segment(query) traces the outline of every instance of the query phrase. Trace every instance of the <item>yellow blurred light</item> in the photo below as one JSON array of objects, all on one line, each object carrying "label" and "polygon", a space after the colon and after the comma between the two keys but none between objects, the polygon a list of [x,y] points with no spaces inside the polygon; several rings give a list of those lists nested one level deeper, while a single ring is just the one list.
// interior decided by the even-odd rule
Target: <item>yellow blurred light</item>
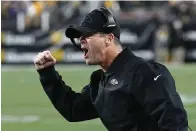
[{"label": "yellow blurred light", "polygon": [[60,50],[51,51],[52,55],[56,58],[57,61],[62,61],[64,57],[64,50],[62,49],[58,49]]},{"label": "yellow blurred light", "polygon": [[1,44],[4,42],[5,36],[4,32],[1,32]]},{"label": "yellow blurred light", "polygon": [[54,32],[51,36],[51,40],[53,44],[57,44],[60,43],[63,38],[62,33],[60,32]]},{"label": "yellow blurred light", "polygon": [[105,0],[104,5],[106,8],[111,8],[113,3],[112,1],[106,1]]},{"label": "yellow blurred light", "polygon": [[5,52],[2,48],[1,51],[1,62],[5,61]]}]

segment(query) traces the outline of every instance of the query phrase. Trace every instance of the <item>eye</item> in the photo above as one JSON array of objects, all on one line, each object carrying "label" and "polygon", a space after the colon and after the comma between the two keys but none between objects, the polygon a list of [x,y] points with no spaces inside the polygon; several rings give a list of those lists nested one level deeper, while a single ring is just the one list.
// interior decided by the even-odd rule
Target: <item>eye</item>
[{"label": "eye", "polygon": [[88,33],[84,35],[81,37],[88,38],[89,38],[93,36],[95,34],[93,33]]},{"label": "eye", "polygon": [[90,34],[87,34],[83,37],[87,38],[93,36],[93,33],[88,33]]}]

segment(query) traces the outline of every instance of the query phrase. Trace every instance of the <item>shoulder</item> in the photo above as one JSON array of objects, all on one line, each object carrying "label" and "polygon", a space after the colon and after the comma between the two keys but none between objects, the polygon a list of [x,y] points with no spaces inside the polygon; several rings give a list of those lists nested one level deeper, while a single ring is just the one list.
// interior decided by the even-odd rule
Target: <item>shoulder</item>
[{"label": "shoulder", "polygon": [[155,62],[144,62],[139,65],[138,66],[135,70],[135,74],[138,75],[140,75],[144,77],[148,77],[152,75],[152,76],[156,75],[155,76],[161,73],[163,74],[164,73],[169,72],[169,71],[166,66],[163,65],[159,63]]},{"label": "shoulder", "polygon": [[152,63],[147,62],[143,60],[136,60],[138,61],[133,64],[127,64],[127,67],[125,71],[125,74],[132,78],[136,75],[147,76],[154,73],[154,70],[151,64]]},{"label": "shoulder", "polygon": [[90,81],[100,81],[102,76],[104,73],[102,69],[97,69],[99,70],[95,70],[94,73],[93,71],[90,77]]},{"label": "shoulder", "polygon": [[88,96],[93,92],[97,92],[95,91],[99,89],[97,88],[100,86],[98,86],[103,74],[103,72],[100,68],[99,70],[93,71],[90,77],[90,83],[83,88],[81,92],[83,93],[81,94],[86,94]]},{"label": "shoulder", "polygon": [[159,63],[155,62],[145,62],[141,64],[140,64],[137,69],[136,69],[132,80],[134,85],[138,85],[138,83],[143,82],[151,83],[152,82],[156,81],[156,77],[157,79],[160,75],[162,80],[165,79],[165,80],[169,79],[173,80],[173,78],[166,66],[163,65]]},{"label": "shoulder", "polygon": [[155,73],[155,71],[152,65],[150,64],[152,63],[144,62],[140,64],[135,71],[135,74],[147,77],[147,76],[151,75]]}]

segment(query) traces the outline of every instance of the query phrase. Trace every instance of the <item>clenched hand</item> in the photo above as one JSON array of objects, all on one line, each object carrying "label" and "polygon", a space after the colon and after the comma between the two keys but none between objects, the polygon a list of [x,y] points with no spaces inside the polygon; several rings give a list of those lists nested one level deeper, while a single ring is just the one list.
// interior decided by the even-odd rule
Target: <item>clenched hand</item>
[{"label": "clenched hand", "polygon": [[39,54],[35,56],[34,61],[35,66],[37,70],[39,70],[47,67],[52,66],[56,64],[56,59],[52,56],[51,52],[47,50],[48,51],[45,51],[38,53]]}]

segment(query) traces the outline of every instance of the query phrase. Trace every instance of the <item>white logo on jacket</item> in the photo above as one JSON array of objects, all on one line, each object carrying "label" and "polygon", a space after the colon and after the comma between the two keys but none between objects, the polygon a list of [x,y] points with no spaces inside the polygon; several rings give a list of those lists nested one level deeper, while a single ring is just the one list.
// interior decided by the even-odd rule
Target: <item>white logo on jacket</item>
[{"label": "white logo on jacket", "polygon": [[159,75],[155,77],[154,76],[154,81],[155,81],[163,74],[161,74]]},{"label": "white logo on jacket", "polygon": [[115,78],[113,79],[109,82],[113,85],[117,85],[118,83],[118,82]]}]

